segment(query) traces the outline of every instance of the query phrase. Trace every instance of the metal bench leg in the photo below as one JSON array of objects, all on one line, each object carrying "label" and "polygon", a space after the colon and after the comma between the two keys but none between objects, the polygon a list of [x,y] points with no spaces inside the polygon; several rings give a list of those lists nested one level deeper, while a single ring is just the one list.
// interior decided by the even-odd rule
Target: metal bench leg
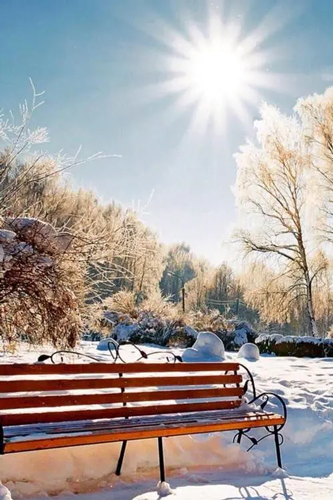
[{"label": "metal bench leg", "polygon": [[117,465],[116,471],[116,475],[120,477],[122,465],[125,453],[127,442],[128,441],[123,441],[122,444],[120,454]]},{"label": "metal bench leg", "polygon": [[165,469],[164,465],[163,446],[162,437],[158,437],[158,444],[159,458],[160,476],[160,480],[161,482],[165,482]]},{"label": "metal bench leg", "polygon": [[244,431],[240,430],[237,435],[237,443],[239,444],[241,443],[241,439],[243,434],[243,432]]},{"label": "metal bench leg", "polygon": [[279,439],[279,435],[277,426],[274,426],[274,434],[276,450],[277,461],[278,467],[282,468],[282,464],[280,446]]}]

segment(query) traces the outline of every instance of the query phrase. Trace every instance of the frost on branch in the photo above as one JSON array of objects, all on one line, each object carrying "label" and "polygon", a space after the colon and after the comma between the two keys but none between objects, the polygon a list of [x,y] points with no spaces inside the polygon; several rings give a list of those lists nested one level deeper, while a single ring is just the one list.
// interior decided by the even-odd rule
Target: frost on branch
[{"label": "frost on branch", "polygon": [[0,300],[1,336],[5,342],[14,342],[23,337],[29,341],[35,343],[51,342],[55,345],[67,345],[74,346],[79,332],[79,320],[77,299],[72,290],[70,279],[76,273],[71,273],[70,265],[64,257],[71,244],[71,238],[69,234],[57,232],[52,226],[37,219],[23,218],[4,218],[0,232]]}]

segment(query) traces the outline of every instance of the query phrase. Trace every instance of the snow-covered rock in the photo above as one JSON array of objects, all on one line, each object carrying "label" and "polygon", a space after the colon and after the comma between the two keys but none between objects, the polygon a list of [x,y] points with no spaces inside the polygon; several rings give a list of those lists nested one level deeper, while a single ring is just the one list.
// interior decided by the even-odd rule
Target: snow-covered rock
[{"label": "snow-covered rock", "polygon": [[198,336],[196,341],[192,347],[186,349],[182,355],[183,361],[188,362],[217,362],[225,360],[225,351],[223,343],[218,336],[211,332],[200,332]]},{"label": "snow-covered rock", "polygon": [[238,358],[244,358],[250,361],[258,361],[260,358],[260,354],[259,349],[255,344],[249,343],[245,343],[247,344],[242,345],[238,353]]},{"label": "snow-covered rock", "polygon": [[105,338],[107,339],[102,339],[98,344],[96,348],[100,351],[109,351],[109,349],[115,349],[118,344],[115,340],[110,338]]}]

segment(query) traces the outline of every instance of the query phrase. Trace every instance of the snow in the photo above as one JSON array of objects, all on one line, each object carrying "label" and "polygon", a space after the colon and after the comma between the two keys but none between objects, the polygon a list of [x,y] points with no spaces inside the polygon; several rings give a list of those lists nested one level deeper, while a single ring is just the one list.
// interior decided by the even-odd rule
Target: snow
[{"label": "snow", "polygon": [[[285,440],[282,450],[283,470],[277,470],[273,438],[268,438],[250,452],[245,451],[245,442],[240,446],[232,443],[233,433],[177,437],[164,439],[166,470],[166,479],[172,489],[171,500],[236,500],[255,498],[259,500],[328,500],[333,498],[333,394],[332,390],[333,358],[314,359],[287,357],[262,356],[254,364],[246,359],[241,361],[253,372],[258,392],[273,391],[285,399],[288,409],[288,421],[283,433]],[[57,495],[56,500],[72,500],[74,493],[77,500],[157,500],[158,457],[156,440],[128,442],[121,478],[116,478],[114,472],[120,448],[120,443],[15,454],[0,457],[0,479],[11,492],[13,500],[24,499],[35,500],[48,495]],[[38,351],[21,347],[17,356],[13,354],[0,355],[0,362],[35,362],[41,352],[51,353],[53,349]],[[96,342],[83,342],[78,350],[94,355],[103,360],[111,360],[108,352],[96,351]],[[147,353],[159,350],[160,354],[153,361],[164,360],[168,349],[146,344],[143,348]],[[123,346],[124,359],[136,361],[138,354],[132,346]],[[4,491],[0,489],[0,500],[11,500]],[[227,359],[236,359],[236,353],[226,353]],[[162,492],[170,494],[169,487],[163,485]],[[273,405],[265,408],[278,411],[278,407]],[[261,432],[254,430],[250,435],[259,436]],[[182,354],[182,349],[171,349],[177,354]]]},{"label": "snow", "polygon": [[0,243],[6,243],[12,241],[16,238],[16,233],[12,231],[4,229],[0,229]]},{"label": "snow", "polygon": [[225,358],[225,352],[223,343],[218,336],[211,332],[199,332],[197,339],[191,348],[187,348],[184,352],[182,357],[185,362],[214,362],[223,361]]},{"label": "snow", "polygon": [[238,353],[238,358],[244,358],[250,361],[258,361],[260,358],[260,353],[258,348],[255,344],[249,343],[245,343],[247,344],[242,345]]},{"label": "snow", "polygon": [[12,500],[12,497],[10,492],[0,481],[0,500]]},{"label": "snow", "polygon": [[173,490],[171,488],[169,483],[160,481],[157,485],[157,492],[160,497],[163,497],[173,494]]},{"label": "snow", "polygon": [[234,344],[237,346],[241,346],[246,343],[247,343],[248,338],[247,337],[247,330],[244,328],[237,330],[235,332]]},{"label": "snow", "polygon": [[0,243],[14,243],[16,239],[22,239],[23,241],[18,243],[20,245],[26,245],[23,251],[28,252],[28,247],[24,242],[28,241],[33,244],[32,251],[34,251],[33,247],[39,250],[48,251],[45,253],[64,252],[68,250],[73,240],[73,236],[67,232],[58,233],[54,227],[50,224],[35,218],[21,217],[13,218],[9,217],[3,222],[12,230],[0,229]]},{"label": "snow", "polygon": [[138,331],[139,327],[140,326],[136,323],[128,325],[122,323],[118,323],[113,330],[113,334],[119,342],[129,340],[131,336],[134,333]]},{"label": "snow", "polygon": [[255,342],[258,343],[268,341],[276,343],[274,344],[287,343],[297,344],[302,343],[310,343],[316,345],[328,343],[326,344],[332,343],[332,339],[324,339],[316,337],[306,336],[286,336],[279,334],[260,334]]}]

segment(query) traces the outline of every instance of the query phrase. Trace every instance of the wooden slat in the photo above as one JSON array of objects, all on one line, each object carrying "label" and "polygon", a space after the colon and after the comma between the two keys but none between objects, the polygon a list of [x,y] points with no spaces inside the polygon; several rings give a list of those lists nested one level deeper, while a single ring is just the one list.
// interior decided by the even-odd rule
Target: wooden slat
[{"label": "wooden slat", "polygon": [[120,393],[86,394],[73,395],[73,394],[57,396],[12,397],[0,398],[0,406],[1,410],[30,408],[36,408],[85,405],[94,405],[137,402],[172,400],[205,399],[213,398],[240,397],[244,394],[243,388],[232,388],[193,389],[173,390],[157,390],[141,392],[124,392]]},{"label": "wooden slat", "polygon": [[67,436],[50,439],[50,438],[34,440],[21,441],[17,441],[6,443],[4,449],[5,454],[25,451],[57,448],[119,441],[144,439],[156,437],[167,437],[183,435],[214,432],[232,430],[238,430],[246,428],[254,428],[284,424],[284,418],[276,414],[265,417],[256,417],[244,418],[241,422],[240,420],[234,421],[210,423],[205,424],[196,422],[168,428],[151,428],[112,432],[105,433],[101,432],[78,436]]},{"label": "wooden slat", "polygon": [[128,407],[99,409],[60,411],[36,412],[4,414],[0,413],[0,425],[5,426],[60,422],[70,421],[89,420],[108,418],[115,418],[137,416],[160,415],[164,414],[181,413],[238,408],[241,404],[241,400],[236,400],[232,401],[220,401],[214,402],[192,403],[166,404],[148,406]]},{"label": "wooden slat", "polygon": [[179,377],[175,376],[145,377],[128,378],[124,377],[92,379],[94,378],[74,379],[57,379],[47,380],[34,379],[28,380],[12,380],[0,381],[0,393],[6,393],[42,391],[61,391],[93,389],[120,388],[157,387],[167,386],[216,385],[220,384],[225,385],[235,384],[240,384],[242,380],[242,375],[211,375],[201,374],[203,375],[185,376]]},{"label": "wooden slat", "polygon": [[118,364],[110,363],[64,364],[5,364],[0,364],[0,376],[19,375],[39,375],[62,374],[123,373],[148,373],[155,372],[159,373],[190,372],[215,372],[238,371],[239,367],[239,363],[233,362],[223,362],[221,363],[138,363]]},{"label": "wooden slat", "polygon": [[259,417],[263,415],[273,415],[273,412],[256,411],[252,412],[245,411],[241,407],[231,410],[219,410],[182,414],[181,416],[178,414],[165,415],[161,416],[159,415],[140,417],[123,418],[120,423],[119,419],[106,419],[87,421],[80,421],[57,423],[35,424],[5,427],[5,439],[9,440],[14,437],[21,437],[37,434],[45,434],[49,435],[60,434],[65,434],[92,431],[110,430],[121,427],[122,430],[139,426],[141,427],[167,425],[175,424],[180,425],[184,423],[199,421],[235,421],[244,419],[245,415],[249,417]]}]

